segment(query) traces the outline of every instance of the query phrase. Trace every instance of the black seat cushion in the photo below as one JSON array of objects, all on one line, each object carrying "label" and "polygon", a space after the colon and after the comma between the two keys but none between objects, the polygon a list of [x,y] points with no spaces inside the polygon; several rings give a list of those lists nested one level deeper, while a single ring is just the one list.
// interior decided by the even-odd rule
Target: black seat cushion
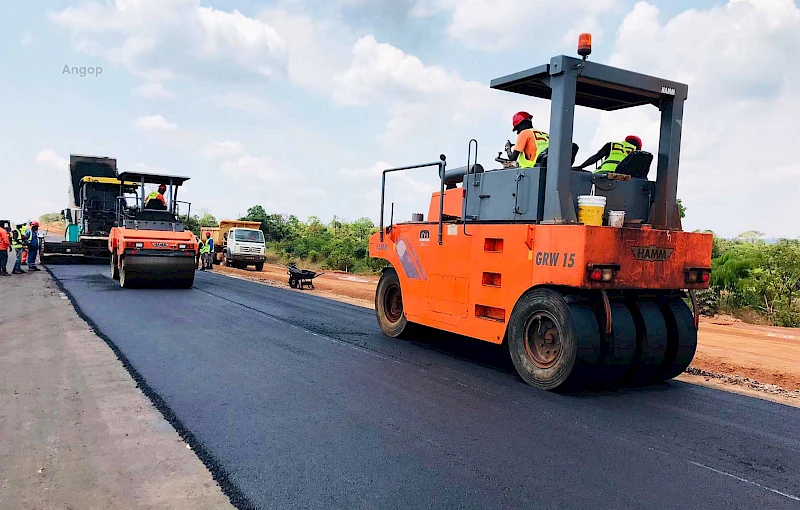
[{"label": "black seat cushion", "polygon": [[148,200],[144,209],[162,210],[166,210],[166,205],[156,198],[155,198]]},{"label": "black seat cushion", "polygon": [[[548,153],[548,149],[546,149],[539,154],[535,163],[535,166],[539,166],[543,167],[543,168],[547,166]],[[575,143],[573,143],[572,146],[571,165],[574,165],[577,154],[579,150],[579,146]]]},{"label": "black seat cushion", "polygon": [[646,179],[649,173],[653,158],[651,153],[644,151],[633,151],[624,159],[618,164],[615,173],[629,175],[634,178]]}]

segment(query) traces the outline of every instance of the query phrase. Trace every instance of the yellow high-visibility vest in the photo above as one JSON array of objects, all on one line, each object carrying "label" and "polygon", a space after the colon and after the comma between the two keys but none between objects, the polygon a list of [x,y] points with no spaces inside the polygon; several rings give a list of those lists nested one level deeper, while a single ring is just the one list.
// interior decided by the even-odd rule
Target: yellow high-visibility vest
[{"label": "yellow high-visibility vest", "polygon": [[624,141],[622,142],[611,142],[611,149],[610,154],[604,161],[600,168],[595,173],[605,173],[614,172],[618,164],[628,156],[633,151],[637,150],[636,146],[630,143]]},{"label": "yellow high-visibility vest", "polygon": [[533,160],[528,160],[523,150],[519,153],[517,161],[520,168],[531,168],[535,166],[536,159],[543,151],[549,147],[549,134],[533,129],[529,129],[533,134],[536,147],[536,152],[533,156]]}]

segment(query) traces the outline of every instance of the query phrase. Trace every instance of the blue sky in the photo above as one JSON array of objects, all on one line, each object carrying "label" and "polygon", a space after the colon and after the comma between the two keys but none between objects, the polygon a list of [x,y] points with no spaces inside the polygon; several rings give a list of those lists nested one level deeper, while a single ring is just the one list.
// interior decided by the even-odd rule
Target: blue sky
[{"label": "blue sky", "polygon": [[[430,161],[445,152],[452,167],[464,165],[469,138],[479,139],[481,162],[488,166],[509,137],[511,115],[520,108],[533,112],[536,126],[548,128],[549,106],[547,102],[488,90],[490,79],[541,64],[557,53],[574,54],[576,34],[586,30],[594,33],[594,60],[689,83],[679,194],[690,210],[684,228],[710,228],[727,237],[753,228],[774,236],[800,236],[794,205],[800,201],[800,167],[790,156],[800,108],[800,83],[793,50],[800,41],[800,11],[792,0],[669,1],[581,0],[282,0],[275,2],[220,0],[131,0],[75,2],[63,1],[12,2],[0,20],[0,55],[5,68],[0,81],[3,119],[0,135],[4,189],[0,218],[26,219],[67,206],[67,160],[71,152],[116,157],[120,169],[159,170],[192,177],[182,192],[196,210],[207,210],[222,219],[242,215],[250,205],[261,204],[269,211],[309,216],[377,219],[381,168]],[[635,132],[656,153],[656,110],[608,114],[579,110],[576,120],[576,140],[583,160],[607,140]],[[436,175],[423,172],[392,178],[388,194],[400,219],[426,210]],[[62,73],[64,66],[102,67],[102,75],[81,77]]]}]

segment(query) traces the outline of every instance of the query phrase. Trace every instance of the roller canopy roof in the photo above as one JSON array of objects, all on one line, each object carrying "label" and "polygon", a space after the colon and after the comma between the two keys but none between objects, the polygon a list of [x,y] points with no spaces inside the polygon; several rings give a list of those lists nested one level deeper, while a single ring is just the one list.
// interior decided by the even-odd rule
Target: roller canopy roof
[{"label": "roller canopy roof", "polygon": [[162,184],[169,185],[171,180],[173,185],[179,186],[189,179],[189,177],[152,174],[137,172],[122,172],[116,177],[121,181],[129,181],[139,183],[143,181],[146,184]]},{"label": "roller canopy roof", "polygon": [[554,58],[547,64],[492,80],[490,84],[490,88],[551,100],[550,77],[568,70],[581,69],[577,78],[576,105],[602,110],[610,111],[648,104],[659,106],[661,97],[668,96],[683,100],[687,98],[688,86],[684,84],[583,60],[561,55]]}]

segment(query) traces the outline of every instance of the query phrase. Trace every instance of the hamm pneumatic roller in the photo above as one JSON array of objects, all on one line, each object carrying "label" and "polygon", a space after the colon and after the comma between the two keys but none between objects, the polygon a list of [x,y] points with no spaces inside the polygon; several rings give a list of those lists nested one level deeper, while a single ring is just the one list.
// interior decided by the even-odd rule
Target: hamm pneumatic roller
[{"label": "hamm pneumatic roller", "polygon": [[[385,192],[386,173],[425,167],[438,167],[441,188],[433,193],[427,219],[415,215],[412,221],[384,226],[382,193],[380,231],[370,238],[370,256],[389,261],[377,287],[375,304],[378,322],[386,336],[408,336],[414,323],[494,343],[506,343],[518,375],[530,385],[547,390],[592,386],[640,385],[675,378],[688,367],[696,351],[698,313],[694,291],[709,287],[712,235],[682,231],[676,196],[683,108],[689,90],[686,85],[587,61],[583,50],[584,59],[558,55],[544,65],[491,81],[491,88],[551,100],[549,147],[538,156],[532,168],[508,168],[486,171],[477,162],[477,142],[471,141],[467,166],[448,170],[444,156],[434,163],[384,170],[382,186]],[[632,151],[611,174],[572,169],[576,151],[572,140],[575,105],[608,111],[641,106],[658,107],[661,119],[655,182],[647,179],[654,156],[644,151]],[[606,202],[602,217],[581,222],[579,196]],[[613,224],[609,225],[609,211],[615,211]],[[624,210],[624,222],[615,221]]]},{"label": "hamm pneumatic roller", "polygon": [[[184,177],[125,172],[118,176],[119,181],[138,183],[139,195],[126,194],[122,187],[117,202],[117,221],[110,234],[108,245],[111,256],[110,266],[112,278],[117,279],[123,288],[142,286],[189,288],[193,285],[196,264],[197,244],[193,233],[179,220],[178,203],[188,206],[187,217],[190,213],[190,203],[177,201],[177,188],[189,179]],[[145,196],[145,184],[155,184],[168,186],[167,196],[155,197]]]}]

